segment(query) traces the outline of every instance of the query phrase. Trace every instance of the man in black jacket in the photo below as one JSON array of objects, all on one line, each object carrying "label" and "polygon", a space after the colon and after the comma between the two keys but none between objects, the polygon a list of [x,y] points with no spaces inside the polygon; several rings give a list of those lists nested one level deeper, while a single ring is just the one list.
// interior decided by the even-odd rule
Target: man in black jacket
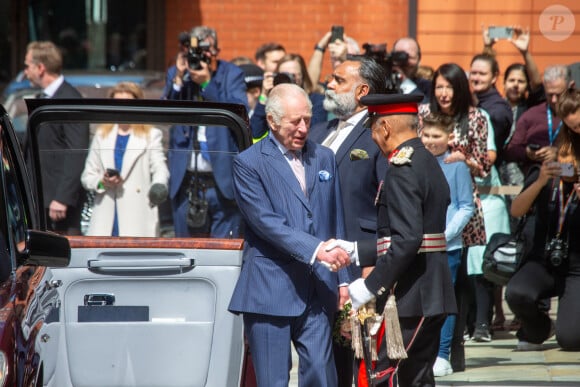
[{"label": "man in black jacket", "polygon": [[[395,294],[403,343],[409,357],[401,362],[388,356],[382,328],[378,333],[378,360],[372,373],[379,372],[377,386],[388,386],[391,381],[383,379],[379,371],[385,371],[385,375],[394,374],[386,370],[397,372],[399,386],[435,386],[432,368],[438,352],[440,330],[447,314],[457,312],[452,282],[445,249],[445,237],[446,211],[449,201],[449,188],[443,173],[432,154],[426,149],[417,135],[417,103],[423,99],[419,94],[376,94],[363,97],[360,102],[369,106],[368,111],[372,137],[390,163],[383,182],[377,192],[377,240],[364,240],[353,243],[338,241],[339,246],[350,252],[352,261],[362,267],[374,267],[368,275],[351,283],[349,289],[353,311],[376,298],[377,311],[381,313],[390,294]],[[363,362],[357,386],[366,386],[368,381]]]},{"label": "man in black jacket", "polygon": [[[37,132],[39,148],[43,193],[43,200],[47,218],[47,225],[50,230],[69,235],[81,235],[80,222],[85,193],[81,185],[80,178],[84,165],[89,142],[89,127],[85,124],[65,123],[67,124],[55,123],[41,126]],[[43,88],[41,98],[82,98],[81,94],[70,84],[66,81],[61,73],[62,69],[62,55],[60,51],[52,42],[44,41],[36,41],[28,44],[24,65],[24,73],[33,85]]]}]

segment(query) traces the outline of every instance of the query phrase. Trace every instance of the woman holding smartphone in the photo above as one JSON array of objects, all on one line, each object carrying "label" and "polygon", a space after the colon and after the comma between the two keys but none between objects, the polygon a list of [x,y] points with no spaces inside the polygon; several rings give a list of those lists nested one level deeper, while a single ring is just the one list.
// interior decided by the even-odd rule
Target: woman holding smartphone
[{"label": "woman holding smartphone", "polygon": [[[511,309],[521,319],[521,328],[517,331],[518,343],[517,350],[540,350],[543,342],[555,333],[558,344],[565,350],[580,350],[580,330],[576,327],[580,317],[580,242],[580,211],[578,204],[580,189],[578,174],[580,163],[580,91],[571,90],[561,96],[557,105],[557,111],[563,122],[561,140],[557,153],[557,162],[546,160],[539,166],[532,167],[525,183],[523,191],[513,200],[511,211],[512,216],[521,217],[534,208],[536,215],[535,229],[532,249],[525,262],[518,272],[512,278],[506,288],[506,299]],[[554,323],[540,305],[539,300],[555,296],[559,298],[556,323]]]},{"label": "woman holding smartphone", "polygon": [[[87,235],[114,236],[159,236],[158,210],[156,206],[167,193],[169,173],[162,145],[162,132],[158,129],[144,124],[108,124],[98,127],[93,138],[81,178],[84,189],[95,191],[96,195]],[[143,99],[143,91],[133,82],[121,82],[111,89],[108,97],[115,98]]]}]

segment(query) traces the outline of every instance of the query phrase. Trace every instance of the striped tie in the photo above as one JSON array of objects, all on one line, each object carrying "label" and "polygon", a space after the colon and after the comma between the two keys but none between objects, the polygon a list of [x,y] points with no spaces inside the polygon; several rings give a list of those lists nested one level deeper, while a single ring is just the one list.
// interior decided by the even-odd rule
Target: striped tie
[{"label": "striped tie", "polygon": [[297,179],[304,194],[306,194],[306,190],[305,171],[304,167],[300,159],[300,152],[288,151],[288,156],[290,160],[290,164],[293,171]]}]

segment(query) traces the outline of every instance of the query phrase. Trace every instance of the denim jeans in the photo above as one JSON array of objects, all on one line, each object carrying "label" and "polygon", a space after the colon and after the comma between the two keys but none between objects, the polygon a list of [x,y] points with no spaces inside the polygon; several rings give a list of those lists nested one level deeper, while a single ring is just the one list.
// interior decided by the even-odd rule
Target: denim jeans
[{"label": "denim jeans", "polygon": [[[450,350],[456,318],[456,315],[448,315],[441,330],[440,342],[438,356],[447,360],[449,360]],[[461,261],[461,255],[462,249],[455,249],[457,250],[447,251],[449,268],[450,268],[453,285],[455,285],[459,266]]]}]

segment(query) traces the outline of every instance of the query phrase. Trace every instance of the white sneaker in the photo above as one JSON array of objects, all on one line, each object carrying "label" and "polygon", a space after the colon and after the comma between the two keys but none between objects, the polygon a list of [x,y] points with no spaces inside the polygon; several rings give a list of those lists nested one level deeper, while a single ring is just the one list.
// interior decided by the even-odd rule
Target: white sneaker
[{"label": "white sneaker", "polygon": [[433,372],[435,377],[440,377],[450,375],[454,372],[451,366],[449,361],[443,358],[439,357],[437,357],[433,367]]},{"label": "white sneaker", "polygon": [[517,351],[538,351],[543,349],[542,344],[538,344],[532,343],[525,341],[520,340],[517,344]]}]

